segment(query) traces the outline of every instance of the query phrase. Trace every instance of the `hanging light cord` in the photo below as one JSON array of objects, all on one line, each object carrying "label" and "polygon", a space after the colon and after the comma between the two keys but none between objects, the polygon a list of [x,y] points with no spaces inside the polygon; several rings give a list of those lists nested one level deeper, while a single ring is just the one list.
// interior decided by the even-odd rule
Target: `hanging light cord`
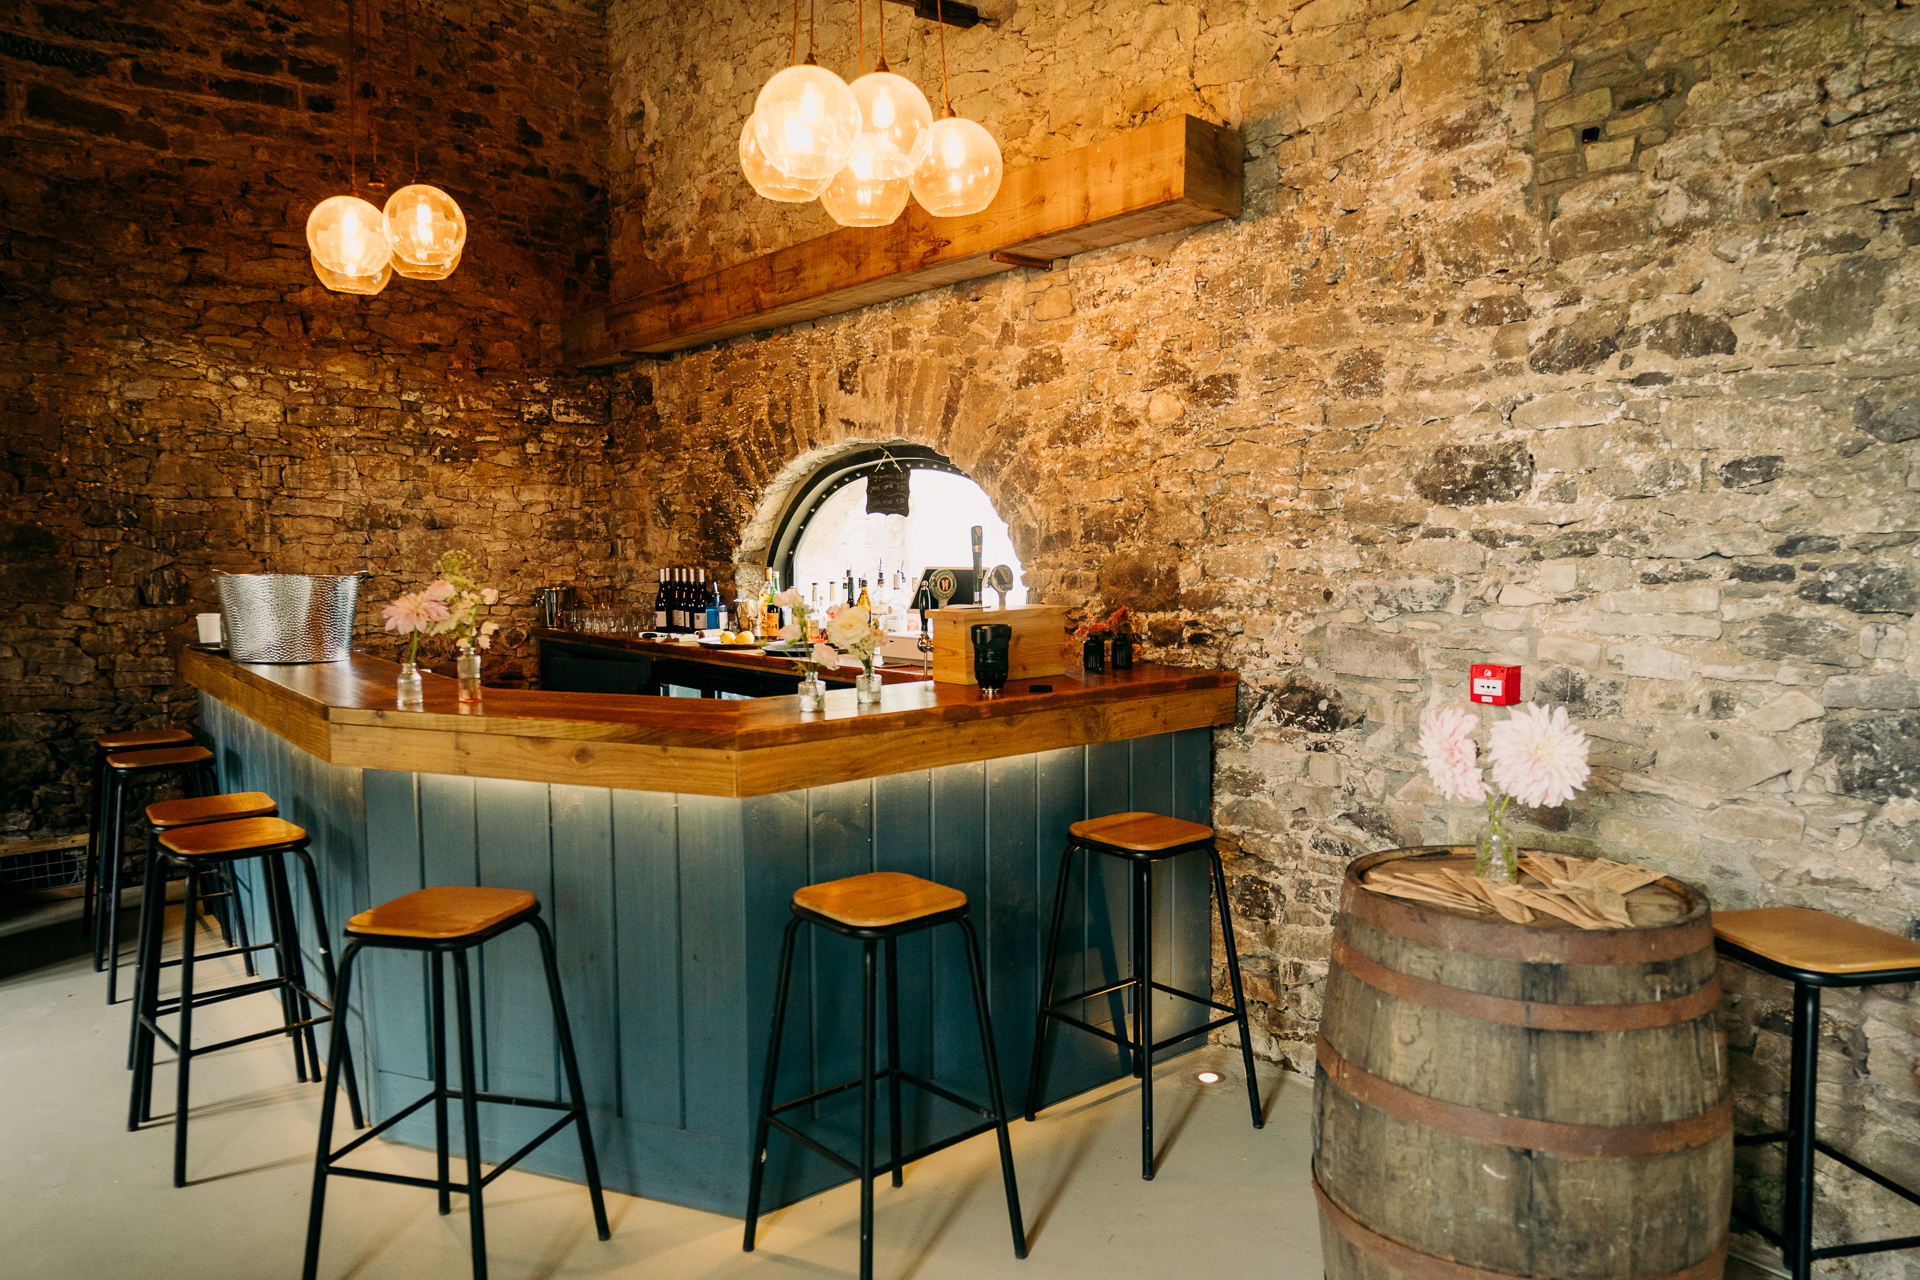
[{"label": "hanging light cord", "polygon": [[347,128],[349,135],[350,173],[350,192],[357,195],[357,138],[353,118],[354,100],[357,95],[358,67],[355,39],[354,0],[347,0],[349,49],[349,95],[347,117]]},{"label": "hanging light cord", "polygon": [[809,0],[808,9],[809,56],[807,61],[811,65],[817,65],[817,48],[816,41],[817,33],[816,10],[815,0]]},{"label": "hanging light cord", "polygon": [[[403,15],[406,69],[406,78],[410,81],[418,76],[411,45],[411,20],[412,0],[406,0],[403,10]],[[417,119],[413,133],[413,181],[417,183],[419,175],[418,148],[419,129]]]},{"label": "hanging light cord", "polygon": [[[379,188],[384,185],[379,180],[378,139],[378,124],[369,107],[366,111],[371,153],[369,187]],[[368,48],[368,60],[369,90],[373,90],[376,73],[374,69],[370,47]],[[368,33],[369,47],[372,19],[371,0],[367,0],[368,16],[365,25]]]},{"label": "hanging light cord", "polygon": [[889,70],[887,63],[885,49],[885,0],[881,0],[878,13],[879,39],[879,54],[875,67],[876,71],[884,72]]},{"label": "hanging light cord", "polygon": [[798,56],[799,10],[799,0],[794,0],[793,11],[793,21],[792,38],[790,54],[790,65],[797,65],[799,61]]},{"label": "hanging light cord", "polygon": [[936,0],[936,24],[938,28],[941,68],[944,117],[951,117],[953,114],[948,83],[947,66],[944,41],[944,21],[941,0]]},{"label": "hanging light cord", "polygon": [[857,26],[857,38],[856,77],[860,74],[864,64],[864,0],[856,0]]}]

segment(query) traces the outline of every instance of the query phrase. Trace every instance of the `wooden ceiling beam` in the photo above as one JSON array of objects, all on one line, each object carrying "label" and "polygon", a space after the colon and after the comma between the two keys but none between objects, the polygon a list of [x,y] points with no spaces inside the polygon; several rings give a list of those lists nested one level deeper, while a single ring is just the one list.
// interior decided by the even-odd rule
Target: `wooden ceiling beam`
[{"label": "wooden ceiling beam", "polygon": [[562,321],[561,363],[568,366],[600,365],[680,350],[846,311],[1010,269],[1009,262],[1044,262],[1239,214],[1242,194],[1242,146],[1236,132],[1180,115],[1047,160],[1008,169],[996,201],[979,215],[934,219],[913,203],[895,223],[883,228],[845,228],[704,276]]}]

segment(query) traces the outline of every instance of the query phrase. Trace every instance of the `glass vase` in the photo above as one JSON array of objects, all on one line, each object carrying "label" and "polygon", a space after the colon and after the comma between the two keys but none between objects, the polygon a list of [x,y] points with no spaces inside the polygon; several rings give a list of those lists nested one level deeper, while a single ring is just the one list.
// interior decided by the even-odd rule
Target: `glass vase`
[{"label": "glass vase", "polygon": [[1504,815],[1490,815],[1479,834],[1476,846],[1475,874],[1499,884],[1511,884],[1517,881],[1517,851],[1504,827]]},{"label": "glass vase", "polygon": [[413,661],[403,663],[396,684],[396,705],[399,709],[412,710],[420,710],[424,709],[423,679]]},{"label": "glass vase", "polygon": [[801,682],[797,691],[800,701],[800,711],[805,712],[818,712],[824,710],[825,685],[812,675]]},{"label": "glass vase", "polygon": [[1097,673],[1105,671],[1106,641],[1104,637],[1095,636],[1085,640],[1083,644],[1083,671]]},{"label": "glass vase", "polygon": [[482,697],[481,672],[481,659],[478,652],[461,652],[457,658],[458,701],[462,703],[479,703]]},{"label": "glass vase", "polygon": [[859,705],[877,704],[881,701],[882,681],[880,676],[870,664],[863,668],[862,673],[855,678],[856,700]]},{"label": "glass vase", "polygon": [[1121,634],[1114,637],[1111,643],[1111,669],[1117,671],[1130,670],[1133,663],[1133,641],[1130,635]]}]

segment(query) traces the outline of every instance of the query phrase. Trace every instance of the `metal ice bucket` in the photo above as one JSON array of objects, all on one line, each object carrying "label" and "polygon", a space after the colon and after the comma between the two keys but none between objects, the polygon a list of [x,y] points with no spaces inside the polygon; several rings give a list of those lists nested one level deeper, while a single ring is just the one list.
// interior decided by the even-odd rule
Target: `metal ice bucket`
[{"label": "metal ice bucket", "polygon": [[360,575],[222,574],[217,579],[229,657],[236,662],[289,664],[344,661],[350,654]]}]

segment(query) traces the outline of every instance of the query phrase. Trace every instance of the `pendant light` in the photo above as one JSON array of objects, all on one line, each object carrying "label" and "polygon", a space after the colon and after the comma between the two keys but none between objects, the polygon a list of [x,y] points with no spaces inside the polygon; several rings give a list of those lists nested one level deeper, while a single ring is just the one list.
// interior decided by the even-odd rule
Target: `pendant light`
[{"label": "pendant light", "polygon": [[[839,76],[815,64],[811,17],[808,62],[790,66],[770,79],[758,96],[751,122],[754,141],[765,161],[787,178],[802,184],[828,180],[846,163],[862,127],[861,110],[850,89]],[[798,2],[795,6],[795,41],[797,49]]]},{"label": "pendant light", "polygon": [[353,109],[358,87],[353,0],[348,1],[350,84],[347,119],[350,160],[350,193],[325,199],[311,211],[305,228],[315,274],[328,290],[368,295],[378,294],[392,277],[392,249],[383,212],[357,195],[357,156]]},{"label": "pendant light", "polygon": [[742,170],[756,193],[762,197],[781,202],[804,203],[820,197],[832,181],[831,177],[808,183],[789,178],[765,160],[754,139],[756,117],[751,115],[743,126],[739,143],[739,157]]},{"label": "pendant light", "polygon": [[[912,83],[885,70],[884,5],[881,14],[881,49],[875,71],[856,80],[851,88],[861,109],[864,124],[846,164],[836,173],[821,197],[823,207],[840,225],[865,227],[890,225],[903,211],[909,197],[910,175],[926,145],[932,118],[924,97]],[[864,64],[864,0],[857,4],[859,66]]]},{"label": "pendant light", "polygon": [[944,115],[931,126],[928,152],[913,171],[911,182],[912,194],[928,213],[937,217],[965,216],[981,212],[992,202],[1000,187],[1004,171],[1000,151],[990,132],[975,122],[955,116],[952,112],[944,46],[944,22],[939,20],[940,2],[935,0],[939,28]]},{"label": "pendant light", "polygon": [[[418,180],[418,122],[416,118],[413,153],[413,182],[395,192],[386,202],[383,212],[393,250],[393,270],[404,277],[425,280],[445,279],[460,265],[467,234],[467,223],[457,203],[446,192]],[[408,80],[414,79],[417,70],[411,48],[411,0],[407,0],[403,12],[405,37],[404,50]]]}]

